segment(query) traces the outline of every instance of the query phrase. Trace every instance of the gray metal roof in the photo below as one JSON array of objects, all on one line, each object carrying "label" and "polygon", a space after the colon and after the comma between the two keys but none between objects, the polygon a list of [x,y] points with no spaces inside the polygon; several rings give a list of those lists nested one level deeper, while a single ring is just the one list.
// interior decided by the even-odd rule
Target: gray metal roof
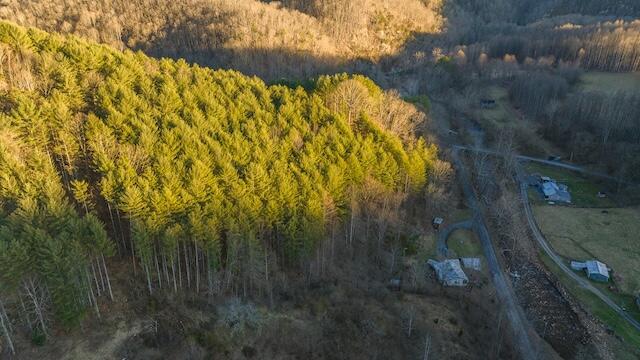
[{"label": "gray metal roof", "polygon": [[436,261],[430,259],[428,262],[434,269],[438,278],[443,284],[448,285],[465,285],[468,283],[468,279],[461,267],[460,261],[457,259],[448,259],[441,262]]},{"label": "gray metal roof", "polygon": [[602,275],[608,278],[609,276],[609,272],[607,266],[603,263],[599,261],[595,260],[591,260],[586,262],[587,270],[588,275],[598,274]]},{"label": "gray metal roof", "polygon": [[460,260],[465,268],[469,268],[480,271],[481,267],[481,262],[480,258],[461,258]]}]

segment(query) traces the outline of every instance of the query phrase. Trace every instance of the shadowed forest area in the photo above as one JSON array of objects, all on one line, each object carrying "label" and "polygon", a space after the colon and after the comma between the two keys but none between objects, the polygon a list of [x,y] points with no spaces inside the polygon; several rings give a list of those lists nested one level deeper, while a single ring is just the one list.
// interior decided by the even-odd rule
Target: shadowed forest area
[{"label": "shadowed forest area", "polygon": [[[489,275],[472,273],[470,289],[461,291],[441,287],[423,262],[436,254],[432,217],[468,213],[445,149],[451,144],[464,143],[543,157],[553,155],[613,175],[621,184],[640,180],[640,92],[632,79],[624,88],[613,75],[640,72],[640,6],[637,1],[519,0],[282,0],[94,1],[4,0],[0,5],[0,56],[0,335],[0,356],[23,358],[253,358],[296,359],[515,358],[519,357]],[[538,263],[530,244],[517,244],[528,237],[508,189],[509,169],[496,166],[503,179],[478,178],[505,265],[529,275],[514,287],[542,343],[540,358],[618,358],[621,339],[589,316]],[[480,175],[493,165],[475,160]],[[573,331],[570,345],[559,340],[565,331]],[[395,292],[389,281],[401,281],[402,292]],[[487,101],[497,103],[496,109],[482,108]]]},{"label": "shadowed forest area", "polygon": [[263,2],[252,0],[231,1],[225,0],[180,2],[157,0],[134,4],[126,1],[106,1],[94,2],[81,0],[64,3],[45,1],[22,1],[10,2],[0,9],[0,16],[23,25],[34,26],[47,30],[74,34],[121,49],[127,48],[143,51],[150,55],[183,58],[206,66],[232,68],[270,80],[282,78],[304,78],[324,73],[355,59],[368,60],[396,52],[413,33],[430,33],[438,31],[442,25],[439,2],[435,1],[426,4],[419,0],[382,2],[365,0],[351,1],[307,1]]}]

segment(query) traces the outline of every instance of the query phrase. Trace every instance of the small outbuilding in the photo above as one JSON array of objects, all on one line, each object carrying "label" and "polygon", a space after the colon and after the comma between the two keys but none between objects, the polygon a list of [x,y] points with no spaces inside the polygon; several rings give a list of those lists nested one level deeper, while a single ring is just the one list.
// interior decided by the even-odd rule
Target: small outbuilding
[{"label": "small outbuilding", "polygon": [[428,264],[435,270],[438,280],[445,286],[451,286],[462,287],[467,285],[469,281],[461,266],[459,259],[447,259],[441,262],[429,259]]},{"label": "small outbuilding", "polygon": [[578,271],[585,271],[588,278],[594,281],[604,282],[608,282],[610,277],[609,270],[605,264],[597,260],[590,260],[585,262],[571,261],[571,269]]},{"label": "small outbuilding", "polygon": [[444,219],[440,217],[439,217],[434,217],[432,221],[432,225],[435,230],[438,230],[441,224],[442,225],[444,221]]},{"label": "small outbuilding", "polygon": [[486,109],[495,108],[496,106],[497,105],[495,100],[493,99],[481,99],[480,102],[481,107]]},{"label": "small outbuilding", "polygon": [[467,268],[479,271],[481,270],[481,263],[480,258],[462,258],[460,259],[464,268]]}]

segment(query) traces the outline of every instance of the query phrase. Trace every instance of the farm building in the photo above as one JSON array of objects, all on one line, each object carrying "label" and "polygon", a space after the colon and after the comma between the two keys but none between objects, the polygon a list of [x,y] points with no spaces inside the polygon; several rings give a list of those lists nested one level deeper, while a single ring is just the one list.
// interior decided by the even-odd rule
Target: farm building
[{"label": "farm building", "polygon": [[461,267],[460,261],[457,259],[448,259],[441,262],[429,259],[428,264],[435,270],[438,280],[445,286],[466,286],[468,283],[468,279]]},{"label": "farm building", "polygon": [[609,278],[609,271],[605,263],[595,260],[590,260],[585,262],[571,261],[571,268],[578,271],[583,270],[585,271],[588,278],[595,281],[604,282],[608,282]]},{"label": "farm building", "polygon": [[554,201],[558,202],[571,203],[571,196],[567,186],[563,184],[559,184],[554,180],[548,177],[541,177],[540,189],[545,199],[545,200]]}]

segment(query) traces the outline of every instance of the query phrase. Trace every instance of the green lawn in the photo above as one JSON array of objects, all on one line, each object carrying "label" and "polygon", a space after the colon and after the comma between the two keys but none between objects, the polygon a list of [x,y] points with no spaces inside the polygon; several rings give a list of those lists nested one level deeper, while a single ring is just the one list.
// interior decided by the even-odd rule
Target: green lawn
[{"label": "green lawn", "polygon": [[602,91],[606,92],[623,91],[637,91],[640,87],[640,72],[632,73],[618,73],[596,72],[587,72],[581,76],[578,88],[584,91]]},{"label": "green lawn", "polygon": [[616,359],[637,359],[640,355],[640,333],[603,302],[593,294],[579,286],[575,281],[569,277],[545,254],[541,252],[540,256],[545,266],[555,274],[559,280],[575,298],[579,299],[582,305],[590,312],[610,328],[624,340],[619,347],[615,347]]},{"label": "green lawn", "polygon": [[620,208],[598,209],[537,205],[532,207],[537,221],[541,229],[552,246],[558,254],[568,259],[584,260],[594,258],[604,262],[612,269],[617,285],[622,292],[631,295],[640,293],[640,208]]},{"label": "green lawn", "polygon": [[615,186],[611,181],[587,177],[577,172],[553,166],[533,162],[529,162],[525,167],[528,174],[539,174],[543,176],[548,176],[563,184],[567,185],[572,198],[572,203],[574,206],[591,207],[612,207],[616,205],[614,201],[610,198],[598,198],[597,193],[603,190],[609,192],[611,188]]},{"label": "green lawn", "polygon": [[455,257],[477,257],[482,256],[483,252],[479,241],[473,231],[465,229],[460,229],[452,232],[449,237],[447,243],[449,250],[453,252]]}]

